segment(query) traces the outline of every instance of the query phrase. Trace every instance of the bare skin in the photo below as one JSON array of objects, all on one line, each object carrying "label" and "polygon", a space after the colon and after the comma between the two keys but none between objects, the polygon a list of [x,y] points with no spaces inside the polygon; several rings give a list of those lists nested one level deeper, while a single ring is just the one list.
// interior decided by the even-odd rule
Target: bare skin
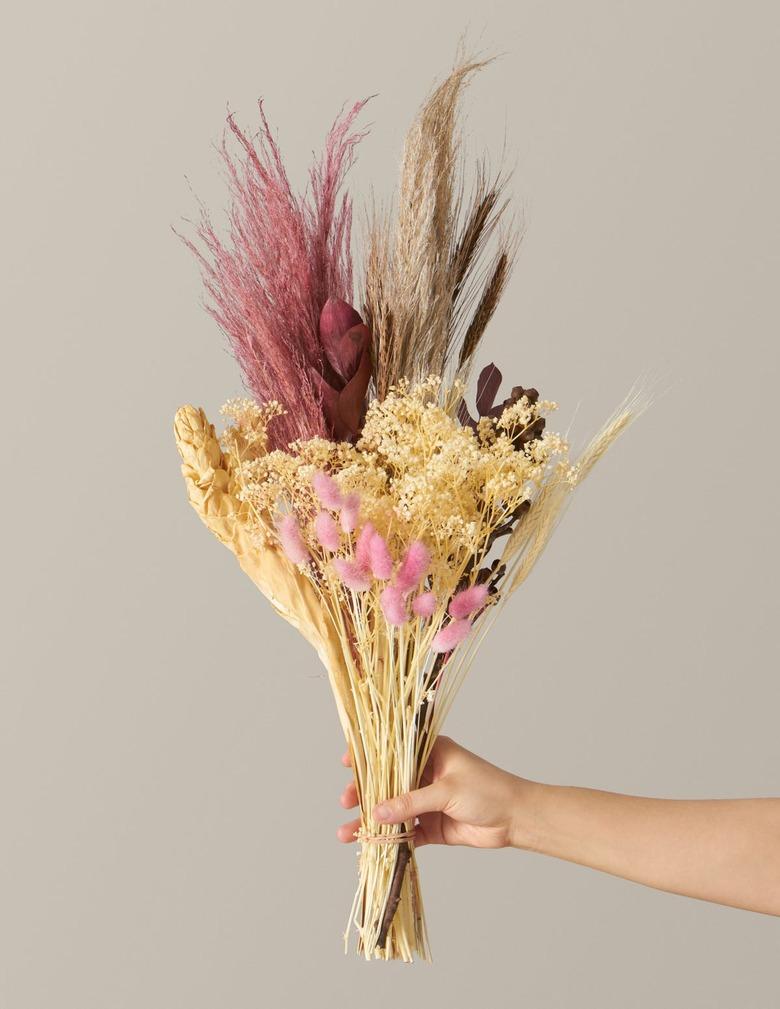
[{"label": "bare skin", "polygon": [[[575,787],[548,785],[524,779],[498,768],[443,736],[437,740],[419,789],[377,806],[373,814],[378,822],[400,823],[417,817],[415,847],[430,844],[465,845],[480,848],[515,847],[571,861],[662,890],[780,917],[780,798],[680,800],[646,798]],[[341,825],[337,835],[344,844],[353,841],[360,819]],[[349,783],[341,796],[341,805],[349,810],[357,805],[356,785]],[[341,761],[350,766],[348,753]]]}]

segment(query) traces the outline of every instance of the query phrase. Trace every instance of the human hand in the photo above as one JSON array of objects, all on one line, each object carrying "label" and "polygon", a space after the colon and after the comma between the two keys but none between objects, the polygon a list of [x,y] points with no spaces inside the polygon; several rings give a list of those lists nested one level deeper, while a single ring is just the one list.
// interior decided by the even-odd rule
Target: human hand
[{"label": "human hand", "polygon": [[[462,747],[446,736],[440,736],[435,743],[421,780],[421,788],[381,803],[373,809],[373,817],[377,822],[395,824],[419,818],[415,836],[415,847],[432,843],[489,848],[521,846],[521,814],[532,783],[502,770]],[[352,842],[362,822],[359,818],[339,826],[337,837],[344,843]],[[359,805],[354,781],[348,784],[340,799],[341,805],[348,810]],[[348,753],[341,760],[348,767],[351,763]]]},{"label": "human hand", "polygon": [[[568,786],[546,785],[517,777],[491,764],[445,737],[438,737],[417,790],[383,802],[373,810],[373,820],[394,825],[418,820],[414,847],[432,843],[490,848],[513,846],[557,857],[663,890],[773,915],[780,915],[780,798],[682,800],[649,798]],[[356,819],[338,828],[339,840],[352,842],[362,820]],[[340,796],[345,809],[357,806],[357,792],[353,781]],[[342,762],[349,767],[349,755]]]}]

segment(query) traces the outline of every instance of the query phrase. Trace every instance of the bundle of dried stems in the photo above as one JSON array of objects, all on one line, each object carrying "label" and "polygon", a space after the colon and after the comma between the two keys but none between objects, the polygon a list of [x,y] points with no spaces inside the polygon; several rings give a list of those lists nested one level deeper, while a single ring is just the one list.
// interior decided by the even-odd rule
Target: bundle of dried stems
[{"label": "bundle of dried stems", "polygon": [[573,491],[639,411],[636,399],[626,403],[573,463],[564,440],[546,428],[554,403],[540,399],[537,390],[516,386],[496,405],[502,374],[491,364],[478,376],[475,419],[463,398],[474,353],[510,276],[518,232],[500,225],[506,215],[505,178],[478,166],[472,192],[465,196],[456,117],[463,88],[484,63],[462,60],[424,103],[406,139],[395,216],[375,213],[368,236],[361,315],[351,305],[350,202],[337,196],[359,135],[350,131],[362,102],[336,122],[305,198],[294,196],[265,118],[256,143],[228,121],[241,153],[237,159],[224,147],[232,194],[229,240],[220,240],[205,211],[193,247],[202,265],[212,313],[230,339],[253,398],[228,402],[226,431],[219,437],[201,409],[182,407],[174,426],[191,504],[272,604],[316,649],[327,670],[353,763],[362,817],[359,883],[349,920],[363,956],[390,959],[430,958],[414,848],[414,822],[389,827],[371,820],[376,803],[416,787],[450,706],[482,639],[506,600],[524,582],[552,534]]}]

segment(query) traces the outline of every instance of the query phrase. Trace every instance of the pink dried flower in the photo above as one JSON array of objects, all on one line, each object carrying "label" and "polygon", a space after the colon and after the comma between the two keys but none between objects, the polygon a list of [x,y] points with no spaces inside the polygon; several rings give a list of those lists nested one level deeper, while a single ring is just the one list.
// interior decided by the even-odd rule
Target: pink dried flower
[{"label": "pink dried flower", "polygon": [[342,495],[333,477],[323,471],[317,471],[312,478],[312,483],[316,494],[323,506],[333,510],[337,510],[341,508],[343,501]]},{"label": "pink dried flower", "polygon": [[371,522],[367,522],[361,529],[356,541],[355,550],[355,560],[358,566],[367,572],[370,568],[370,549],[372,540],[377,534],[375,528]]},{"label": "pink dried flower", "polygon": [[353,532],[357,526],[359,520],[360,500],[359,496],[355,493],[350,493],[344,497],[341,507],[341,512],[340,516],[342,529],[348,533]]},{"label": "pink dried flower", "polygon": [[326,511],[320,511],[317,515],[314,522],[315,533],[318,541],[322,547],[330,551],[335,551],[339,548],[340,542],[340,531],[335,521],[330,513]]},{"label": "pink dried flower", "polygon": [[371,570],[375,578],[382,580],[387,580],[391,578],[393,571],[393,561],[387,543],[379,533],[375,532],[369,543],[369,557]]},{"label": "pink dried flower", "polygon": [[407,592],[417,587],[427,572],[430,564],[430,552],[422,541],[417,540],[412,542],[409,546],[396,576],[395,586],[403,592]]},{"label": "pink dried flower", "polygon": [[413,612],[418,616],[425,618],[431,617],[435,611],[437,604],[436,596],[434,592],[428,591],[417,596],[412,603]]},{"label": "pink dried flower", "polygon": [[364,591],[370,587],[370,574],[353,561],[343,558],[336,558],[333,562],[334,569],[341,580],[347,587],[355,591]]},{"label": "pink dried flower", "polygon": [[405,604],[403,594],[398,588],[392,585],[387,585],[380,595],[380,601],[383,612],[388,623],[394,626],[399,626],[407,621],[408,615]]},{"label": "pink dried flower", "polygon": [[303,563],[309,559],[309,552],[303,540],[298,522],[294,514],[288,512],[279,521],[277,527],[279,537],[284,553],[291,562],[295,564]]},{"label": "pink dried flower", "polygon": [[480,583],[471,586],[455,594],[449,603],[448,612],[453,618],[466,618],[484,606],[488,596],[488,584]]},{"label": "pink dried flower", "polygon": [[451,651],[466,639],[472,628],[472,623],[468,620],[455,619],[450,621],[447,625],[441,628],[435,636],[431,645],[431,651],[439,653],[447,653]]}]

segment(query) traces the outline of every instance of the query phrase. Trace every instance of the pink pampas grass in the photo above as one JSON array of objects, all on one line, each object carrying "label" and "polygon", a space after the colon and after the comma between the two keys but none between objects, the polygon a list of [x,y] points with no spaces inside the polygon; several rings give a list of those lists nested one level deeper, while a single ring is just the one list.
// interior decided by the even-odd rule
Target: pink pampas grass
[{"label": "pink pampas grass", "polygon": [[426,545],[417,539],[409,545],[395,579],[395,585],[401,592],[407,592],[417,587],[427,572],[430,565],[430,553]]},{"label": "pink pampas grass", "polygon": [[403,594],[396,586],[388,584],[382,592],[380,598],[381,606],[386,619],[391,626],[399,626],[403,624],[407,621],[408,617]]},{"label": "pink pampas grass", "polygon": [[436,610],[437,602],[435,592],[429,591],[419,595],[413,600],[412,607],[413,612],[418,616],[425,618],[431,617]]},{"label": "pink pampas grass", "polygon": [[279,537],[284,553],[291,562],[295,564],[303,563],[309,559],[309,552],[303,540],[297,519],[292,513],[288,513],[279,520],[277,528]]},{"label": "pink pampas grass", "polygon": [[432,651],[438,653],[447,653],[453,650],[467,638],[472,628],[472,623],[468,620],[455,619],[451,621],[445,626],[440,629],[434,638],[431,647]]},{"label": "pink pampas grass", "polygon": [[465,618],[470,616],[485,605],[488,597],[488,584],[480,583],[471,586],[455,594],[449,603],[448,612],[453,618]]},{"label": "pink pampas grass", "polygon": [[330,513],[326,511],[320,511],[315,518],[314,524],[315,534],[320,545],[327,550],[334,552],[339,549],[341,535],[338,526]]},{"label": "pink pampas grass", "polygon": [[330,296],[349,302],[352,296],[352,268],[350,242],[352,212],[349,197],[338,195],[354,156],[354,148],[364,135],[351,129],[365,102],[359,102],[336,120],[327,137],[323,157],[310,171],[309,195],[298,197],[293,191],[261,103],[260,130],[256,140],[244,133],[229,115],[228,128],[239,147],[236,155],[230,152],[225,138],[220,146],[229,181],[228,241],[221,238],[203,206],[194,241],[182,238],[200,262],[210,312],[228,338],[244,375],[245,383],[260,404],[277,399],[287,411],[269,426],[269,449],[284,448],[292,441],[331,434],[323,409],[321,383],[328,366],[318,334],[320,314]]}]

